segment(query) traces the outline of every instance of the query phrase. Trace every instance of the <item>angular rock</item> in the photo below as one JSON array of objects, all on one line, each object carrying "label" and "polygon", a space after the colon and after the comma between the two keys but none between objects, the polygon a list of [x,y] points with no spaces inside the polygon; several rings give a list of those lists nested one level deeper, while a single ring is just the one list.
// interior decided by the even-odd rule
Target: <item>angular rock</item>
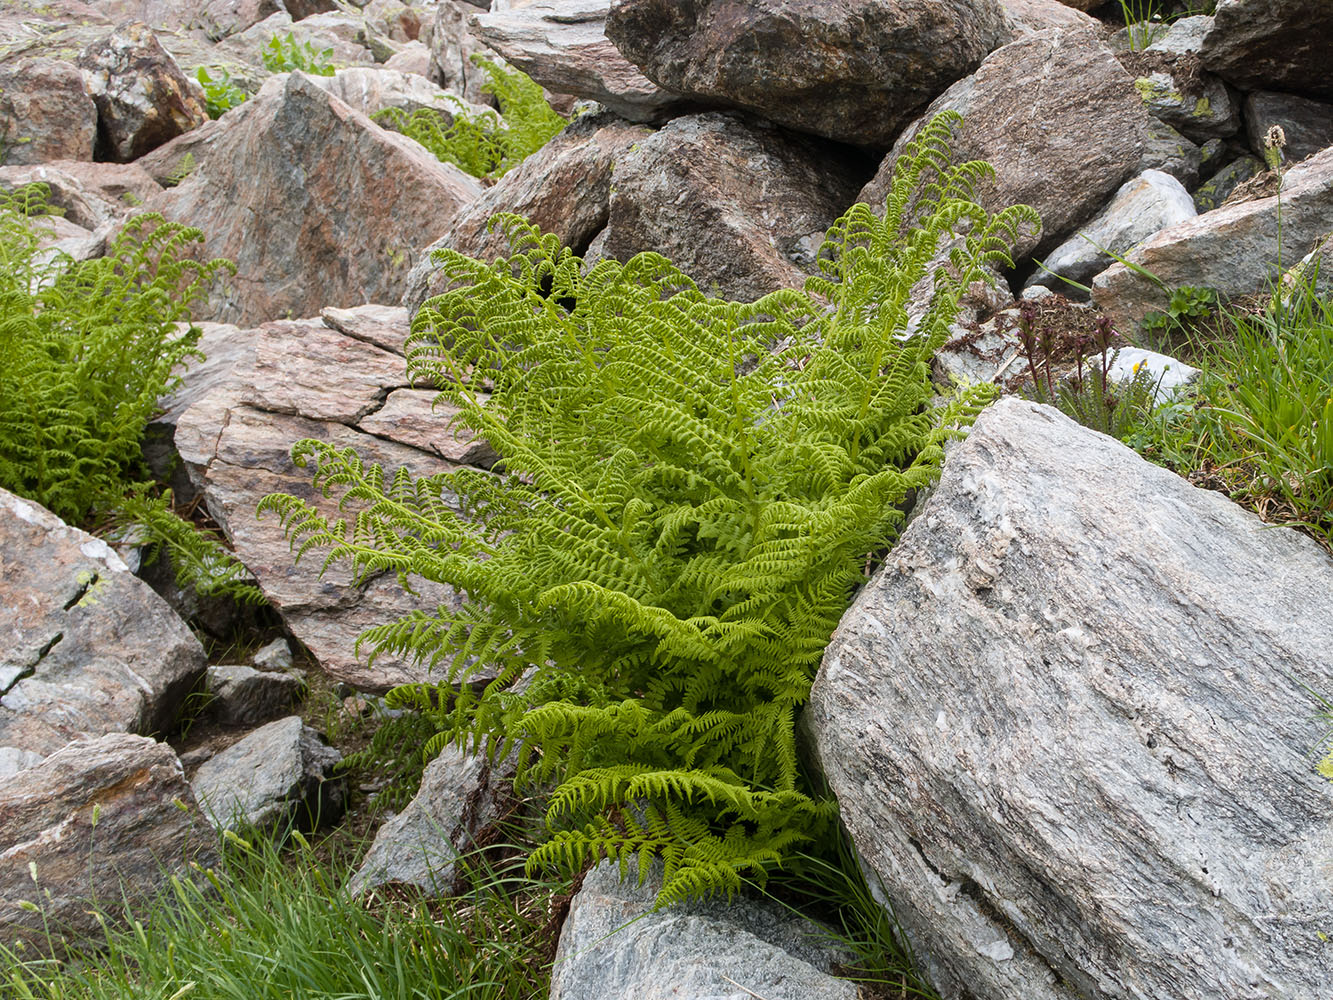
[{"label": "angular rock", "polygon": [[1145,51],[1180,55],[1197,54],[1202,50],[1206,36],[1212,30],[1215,20],[1211,15],[1196,15],[1181,18],[1169,24],[1167,31],[1149,44]]},{"label": "angular rock", "polygon": [[1149,170],[1122,186],[1105,209],[1075,235],[1050,253],[1027,283],[1058,287],[1060,276],[1084,283],[1111,264],[1117,255],[1122,255],[1164,228],[1198,215],[1193,199],[1179,181],[1164,172]]},{"label": "angular rock", "polygon": [[1144,149],[1136,173],[1148,170],[1159,170],[1172,176],[1189,190],[1196,186],[1202,169],[1203,155],[1202,148],[1189,140],[1164,122],[1150,116],[1146,124],[1144,136]]},{"label": "angular rock", "polygon": [[658,120],[683,107],[682,99],[647,78],[619,52],[606,35],[606,20],[612,0],[541,0],[502,12],[474,13],[469,21],[473,35],[550,91],[594,100],[628,120],[641,122]]},{"label": "angular rock", "polygon": [[[216,42],[243,31],[285,9],[282,0],[204,0],[190,4],[195,10],[192,25],[203,31],[210,41]],[[161,26],[155,18],[149,21],[156,28]]]},{"label": "angular rock", "polygon": [[[123,901],[136,908],[151,902],[171,875],[185,874],[190,861],[207,867],[217,863],[214,835],[200,814],[175,754],[168,746],[139,736],[116,734],[72,742],[45,759],[0,781],[0,941],[11,947],[16,939],[46,952],[46,922],[68,936],[70,945],[106,939],[90,905],[94,899],[113,912]],[[20,907],[22,901],[38,905],[40,913]]]},{"label": "angular rock", "polygon": [[429,44],[430,56],[427,77],[432,82],[472,103],[495,105],[495,99],[480,88],[489,80],[488,74],[471,60],[474,55],[490,56],[491,52],[475,35],[469,23],[470,18],[478,9],[463,0],[439,0],[433,18],[421,38]]},{"label": "angular rock", "polygon": [[1212,177],[1197,188],[1193,195],[1196,207],[1200,213],[1207,212],[1224,204],[1233,191],[1244,182],[1264,172],[1266,168],[1262,160],[1252,156],[1242,156],[1223,166]]},{"label": "angular rock", "polygon": [[806,274],[815,270],[815,258],[828,226],[855,200],[856,170],[837,162],[836,153],[817,142],[732,113],[708,113],[675,119],[653,135],[638,142],[616,160],[604,254],[623,261],[642,251],[658,251],[669,258],[708,294],[750,300],[778,288],[801,285]]},{"label": "angular rock", "polygon": [[320,314],[325,325],[350,337],[400,355],[404,355],[406,341],[410,331],[410,318],[407,310],[399,306],[368,304],[350,309],[326,308]]},{"label": "angular rock", "polygon": [[1010,30],[998,0],[864,0],[855,4],[795,4],[779,0],[756,0],[741,5],[727,0],[616,0],[606,21],[606,32],[619,50],[650,79],[671,91],[715,106],[721,104],[752,111],[782,125],[849,143],[882,148],[889,145],[902,127],[945,88],[974,70],[993,49],[1009,40]]},{"label": "angular rock", "polygon": [[1107,380],[1114,384],[1133,378],[1145,367],[1152,373],[1155,383],[1154,403],[1158,404],[1165,401],[1178,390],[1196,379],[1201,371],[1170,356],[1138,348],[1125,347],[1118,350],[1107,369]]},{"label": "angular rock", "polygon": [[1099,29],[1100,23],[1080,7],[1069,5],[1060,0],[1000,0],[1013,32],[1016,37],[1049,28],[1086,28]]},{"label": "angular rock", "polygon": [[406,43],[392,56],[383,63],[383,69],[429,77],[431,61],[430,49],[422,42],[418,40]]},{"label": "angular rock", "polygon": [[397,108],[410,113],[420,109],[430,108],[444,112],[451,122],[453,113],[460,107],[473,117],[489,110],[477,105],[468,105],[430,82],[422,75],[409,74],[382,67],[357,66],[340,69],[331,77],[309,77],[310,81],[354,109],[368,116],[387,108]]},{"label": "angular rock", "polygon": [[256,668],[263,671],[285,671],[291,669],[293,665],[293,656],[290,646],[286,640],[278,638],[267,644],[255,653],[251,659]]},{"label": "angular rock", "polygon": [[438,393],[432,390],[398,389],[389,394],[381,408],[361,419],[358,425],[363,432],[406,444],[454,463],[485,468],[492,467],[499,457],[486,440],[475,437],[472,433],[452,426],[459,410],[443,399],[437,401]]},{"label": "angular rock", "polygon": [[1127,255],[1127,260],[1156,276],[1154,280],[1119,262],[1094,278],[1093,297],[1122,330],[1131,330],[1150,311],[1165,309],[1169,295],[1165,289],[1189,286],[1214,288],[1227,298],[1252,293],[1264,287],[1279,267],[1279,235],[1282,256],[1291,261],[1303,256],[1326,231],[1333,214],[1333,148],[1311,157],[1287,171],[1282,184],[1280,228],[1278,195],[1228,204],[1190,220],[1166,228]]},{"label": "angular rock", "polygon": [[513,760],[491,765],[483,755],[467,754],[450,745],[425,768],[419,792],[402,811],[382,825],[348,888],[356,896],[379,886],[394,883],[415,885],[436,896],[454,892],[458,878],[453,862],[479,849],[478,837],[503,817],[512,799]]},{"label": "angular rock", "polygon": [[550,1000],[583,1000],[594,997],[633,997],[642,1000],[724,1000],[857,1000],[857,984],[833,977],[832,965],[847,958],[827,945],[828,929],[800,918],[772,903],[741,898],[730,902],[685,902],[654,912],[653,901],[660,888],[660,873],[655,871],[641,887],[633,875],[622,883],[616,866],[606,861],[586,874],[581,888],[573,899],[560,936],[550,987]]},{"label": "angular rock", "polygon": [[77,69],[65,62],[37,57],[0,65],[0,165],[36,164],[57,160],[92,160],[97,132],[97,109],[84,87],[82,75]]},{"label": "angular rock", "polygon": [[1200,54],[1206,68],[1244,90],[1279,90],[1312,96],[1333,97],[1333,79],[1328,72],[1328,52],[1333,49],[1333,7],[1321,0],[1217,0],[1213,26],[1204,39]]},{"label": "angular rock", "polygon": [[230,725],[248,725],[260,723],[273,718],[288,710],[304,691],[305,685],[302,679],[291,674],[263,671],[239,664],[209,665],[207,673],[207,689],[212,698],[209,703],[209,710],[218,721]]},{"label": "angular rock", "polygon": [[46,759],[43,755],[13,747],[0,747],[0,781],[6,781],[18,772],[35,765]]},{"label": "angular rock", "polygon": [[169,728],[184,697],[202,675],[207,660],[201,645],[168,606],[137,577],[105,542],[68,525],[39,505],[0,489],[0,669],[0,744],[49,755],[74,737],[119,732],[158,733]]},{"label": "angular rock", "polygon": [[965,120],[953,146],[956,160],[985,159],[995,167],[996,179],[979,186],[979,201],[993,211],[1015,203],[1032,205],[1044,221],[1041,235],[1025,235],[1017,249],[1019,255],[1051,248],[1102,207],[1122,183],[1156,163],[1141,163],[1155,120],[1147,114],[1128,74],[1096,34],[1087,31],[1050,29],[1029,35],[993,52],[973,74],[953,86],[932,103],[923,117],[904,132],[870,184],[862,191],[859,200],[881,206],[888,191],[893,165],[923,123],[945,109],[961,112]]},{"label": "angular rock", "polygon": [[239,272],[215,292],[200,317],[248,324],[288,314],[309,315],[326,306],[347,306],[401,298],[416,248],[430,243],[459,208],[481,192],[478,182],[451,165],[441,163],[411,139],[386,131],[326,92],[302,73],[274,77],[255,97],[197,133],[152,154],[149,171],[177,170],[188,155],[194,168],[175,187],[150,200],[144,208],[162,213],[170,220],[199,226],[206,235],[204,254],[235,259]]},{"label": "angular rock", "polygon": [[877,898],[889,900],[922,969],[946,1000],[1124,1000],[1130,996],[1228,1000],[1320,996],[1333,973],[1333,951],[1310,946],[1328,922],[1327,888],[1317,873],[1333,862],[1333,787],[1314,771],[1309,754],[1323,733],[1308,692],[1327,680],[1333,561],[1310,537],[1263,524],[1218,493],[1203,491],[1049,408],[1009,397],[982,413],[968,439],[950,452],[939,485],[835,632],[814,685],[808,712],[817,752]]},{"label": "angular rock", "polygon": [[139,21],[123,25],[101,42],[87,47],[78,58],[87,89],[98,109],[98,158],[125,162],[134,160],[177,136],[203,125],[209,118],[197,83],[187,79],[147,25]]},{"label": "angular rock", "polygon": [[339,10],[295,20],[287,11],[279,11],[247,29],[227,38],[213,48],[214,55],[260,66],[273,37],[290,38],[299,47],[309,46],[335,67],[374,63],[373,53],[365,45],[364,24],[361,19],[344,13]]},{"label": "angular rock", "polygon": [[502,230],[488,226],[491,218],[500,211],[522,215],[544,232],[556,234],[564,244],[581,253],[608,221],[612,174],[618,160],[628,156],[633,146],[654,134],[646,127],[630,124],[609,113],[582,116],[507,174],[451,220],[441,238],[422,251],[409,279],[403,302],[413,315],[427,298],[441,291],[432,253],[445,247],[485,261],[510,252]]},{"label": "angular rock", "polygon": [[1333,145],[1333,103],[1316,101],[1288,94],[1263,91],[1256,91],[1246,96],[1244,104],[1245,127],[1251,150],[1262,160],[1265,155],[1264,137],[1271,126],[1281,126],[1287,141],[1282,155],[1285,163],[1294,163]]},{"label": "angular rock", "polygon": [[238,829],[252,826],[268,832],[282,833],[292,824],[306,830],[337,821],[344,809],[346,796],[346,780],[332,773],[343,756],[334,748],[327,745],[319,733],[304,724],[299,716],[289,716],[256,729],[239,741],[201,764],[190,784],[202,810],[219,830]]},{"label": "angular rock", "polygon": [[[1149,113],[1195,142],[1204,142],[1213,138],[1229,138],[1240,130],[1240,113],[1225,84],[1215,76],[1197,73],[1197,60],[1188,57],[1162,56],[1151,50],[1123,55],[1120,62],[1136,77],[1135,86]],[[1182,59],[1190,59],[1192,65],[1181,66]]]}]

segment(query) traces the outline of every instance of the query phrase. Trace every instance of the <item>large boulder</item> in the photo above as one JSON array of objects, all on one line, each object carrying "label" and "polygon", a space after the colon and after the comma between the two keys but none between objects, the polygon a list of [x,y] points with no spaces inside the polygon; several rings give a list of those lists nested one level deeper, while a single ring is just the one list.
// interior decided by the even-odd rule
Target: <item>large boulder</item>
[{"label": "large boulder", "polygon": [[98,112],[98,158],[124,162],[132,161],[170,140],[209,121],[199,84],[187,78],[147,25],[139,21],[120,26],[112,34],[83,50],[77,61]]},{"label": "large boulder", "polygon": [[608,224],[600,243],[603,254],[623,261],[642,251],[657,251],[668,257],[706,292],[749,301],[780,287],[799,287],[816,268],[816,257],[827,228],[855,199],[857,172],[854,164],[839,161],[840,150],[818,140],[785,132],[768,124],[733,113],[711,112],[675,119],[653,135],[638,142],[616,160]]},{"label": "large boulder", "polygon": [[1117,262],[1094,279],[1093,298],[1125,330],[1131,330],[1149,312],[1166,308],[1171,289],[1186,286],[1213,288],[1230,297],[1260,292],[1276,274],[1280,265],[1301,259],[1328,230],[1333,214],[1333,149],[1326,150],[1291,168],[1283,177],[1280,195],[1231,202],[1163,230],[1126,255],[1127,264]]},{"label": "large boulder", "polygon": [[480,194],[480,184],[454,166],[439,162],[415,141],[383,129],[324,90],[302,73],[273,77],[257,96],[194,134],[155,152],[146,166],[152,172],[181,175],[178,185],[147,201],[144,209],[161,212],[167,219],[200,227],[205,235],[204,253],[236,260],[238,273],[214,293],[200,318],[249,324],[288,315],[312,315],[325,306],[353,306],[368,301],[394,301],[401,298],[416,250],[436,237],[460,207]]},{"label": "large boulder", "polygon": [[771,903],[747,899],[680,903],[658,912],[652,906],[661,883],[660,871],[653,871],[641,886],[633,872],[622,882],[616,865],[606,861],[588,872],[572,901],[560,937],[550,985],[550,1000],[586,1000],[597,997],[632,997],[636,1000],[807,1000],[857,1000],[857,985],[832,974],[833,966],[848,957],[828,945],[831,931]]},{"label": "large boulder", "polygon": [[519,68],[551,92],[594,100],[631,121],[650,121],[664,117],[683,103],[678,96],[656,85],[621,55],[605,35],[606,16],[612,0],[540,0],[534,3],[499,12],[473,13],[470,22],[473,34],[512,65]]},{"label": "large boulder", "polygon": [[92,160],[97,132],[97,109],[84,87],[82,74],[67,62],[34,57],[0,65],[0,165],[38,164],[54,160]]},{"label": "large boulder", "polygon": [[1265,525],[1218,493],[1204,491],[1047,407],[1010,397],[982,413],[966,441],[949,452],[939,484],[836,630],[812,690],[808,719],[820,761],[875,891],[890,903],[923,969],[946,1000],[1123,1000],[1146,997],[1237,1000],[1322,996],[1333,979],[1333,951],[1317,944],[1329,925],[1328,869],[1333,863],[1333,786],[1315,772],[1311,755],[1324,733],[1310,692],[1326,688],[1333,637],[1333,559],[1306,535]]},{"label": "large boulder", "polygon": [[448,248],[485,261],[509,252],[502,229],[488,225],[494,214],[506,212],[522,215],[544,232],[556,234],[564,244],[581,253],[608,221],[612,176],[617,161],[628,155],[633,146],[654,134],[644,126],[630,124],[610,113],[582,116],[461,210],[445,228],[441,237],[423,251],[410,277],[403,301],[413,315],[426,298],[443,290],[432,256],[435,250]]},{"label": "large boulder", "polygon": [[1070,231],[1102,208],[1121,184],[1150,165],[1141,161],[1157,122],[1146,111],[1130,77],[1098,35],[1088,29],[1048,29],[1028,35],[993,52],[974,73],[945,91],[901,137],[859,200],[882,206],[893,170],[906,145],[935,114],[950,109],[965,117],[952,148],[958,160],[983,159],[994,166],[997,177],[979,187],[979,200],[993,211],[1015,203],[1035,208],[1044,222],[1041,235],[1024,235],[1017,248],[1018,254],[1055,247]]},{"label": "large boulder", "polygon": [[206,657],[198,641],[161,598],[136,577],[105,542],[67,524],[41,506],[0,489],[0,744],[48,755],[78,736],[123,732],[163,733],[174,721],[182,701],[204,672]]},{"label": "large boulder", "polygon": [[[93,904],[99,902],[111,911],[124,904],[143,906],[153,901],[172,875],[185,874],[190,861],[206,867],[216,863],[215,837],[201,816],[175,753],[168,746],[140,736],[114,734],[74,742],[0,781],[0,944],[12,947],[16,939],[44,951],[62,935],[70,943],[106,941]],[[48,927],[57,939],[48,941]]]},{"label": "large boulder", "polygon": [[650,79],[671,91],[713,105],[722,104],[753,111],[779,124],[846,142],[885,148],[909,120],[950,84],[972,71],[990,51],[1009,40],[1010,28],[998,0],[863,0],[859,3],[798,3],[776,0],[614,0],[605,30],[618,49]]},{"label": "large boulder", "polygon": [[1217,0],[1214,23],[1204,39],[1200,54],[1206,68],[1244,90],[1278,90],[1333,98],[1333,79],[1328,72],[1328,54],[1333,48],[1333,6],[1322,0]]},{"label": "large boulder", "polygon": [[1288,94],[1262,91],[1257,91],[1247,95],[1244,105],[1245,126],[1251,150],[1261,159],[1266,155],[1265,138],[1273,125],[1282,128],[1286,143],[1282,153],[1285,163],[1294,163],[1333,145],[1333,103],[1312,100]]},{"label": "large boulder", "polygon": [[422,39],[429,47],[428,80],[470,102],[481,104],[494,104],[496,100],[481,89],[489,80],[488,74],[472,60],[474,55],[491,56],[490,51],[475,35],[469,21],[478,9],[464,0],[439,0],[432,18],[423,30]]}]

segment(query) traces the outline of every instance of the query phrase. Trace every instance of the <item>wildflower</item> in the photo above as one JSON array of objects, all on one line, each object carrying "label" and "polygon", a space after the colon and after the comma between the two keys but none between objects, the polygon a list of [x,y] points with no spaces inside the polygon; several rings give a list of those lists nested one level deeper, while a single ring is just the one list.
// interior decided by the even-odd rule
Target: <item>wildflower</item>
[{"label": "wildflower", "polygon": [[1264,157],[1270,169],[1276,170],[1283,159],[1283,150],[1287,143],[1285,132],[1281,126],[1274,124],[1269,127],[1264,137]]}]

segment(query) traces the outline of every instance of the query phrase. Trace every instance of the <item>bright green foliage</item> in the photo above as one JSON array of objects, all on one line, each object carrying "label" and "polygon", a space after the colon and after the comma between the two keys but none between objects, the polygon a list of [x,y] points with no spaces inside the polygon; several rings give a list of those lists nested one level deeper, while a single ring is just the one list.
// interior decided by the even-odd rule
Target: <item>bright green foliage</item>
[{"label": "bright green foliage", "polygon": [[300,71],[311,75],[332,76],[336,72],[332,61],[333,51],[332,47],[319,49],[309,40],[299,44],[292,34],[271,36],[261,55],[265,68],[274,73]]},{"label": "bright green foliage", "polygon": [[171,491],[155,498],[140,486],[115,503],[114,517],[119,527],[134,535],[145,549],[144,562],[148,563],[164,555],[169,559],[178,586],[206,597],[226,596],[241,603],[262,604],[266,599],[243,564],[211,534],[173,512]]},{"label": "bright green foliage", "polygon": [[225,112],[247,100],[250,95],[232,82],[229,72],[223,67],[214,67],[216,77],[210,74],[206,68],[200,66],[197,71],[197,79],[204,89],[206,109],[211,119],[217,119]]},{"label": "bright green foliage", "polygon": [[[443,726],[438,742],[520,742],[520,775],[556,784],[546,816],[553,836],[529,862],[578,864],[592,857],[666,862],[662,904],[690,894],[736,890],[743,876],[757,878],[827,832],[836,807],[801,776],[795,724],[826,643],[871,560],[891,542],[913,493],[936,478],[945,440],[958,435],[993,394],[985,385],[938,402],[928,374],[931,355],[947,338],[960,295],[989,262],[1003,261],[1020,226],[1040,224],[1030,208],[1009,208],[993,218],[971,200],[974,183],[991,173],[985,163],[951,164],[947,142],[956,114],[926,128],[896,173],[883,218],[856,204],[831,228],[806,291],[780,290],[749,304],[709,298],[668,261],[655,253],[590,266],[516,216],[500,216],[513,255],[490,266],[446,250],[436,257],[452,288],[421,309],[408,345],[410,374],[445,387],[442,394],[501,456],[501,476],[470,470],[421,479],[364,465],[353,451],[305,440],[292,450],[324,489],[345,489],[356,518],[331,522],[297,497],[267,496],[260,510],[279,513],[300,553],[325,545],[364,575],[389,570],[455,585],[469,597],[464,611],[424,611],[364,634],[371,648],[448,666],[455,682],[485,669],[500,675],[479,697],[466,685],[456,699],[427,685],[397,688],[390,700],[432,712]],[[905,306],[943,237],[964,223],[967,230],[911,335]]]},{"label": "bright green foliage", "polygon": [[176,367],[194,351],[199,331],[178,332],[176,323],[188,319],[191,305],[230,264],[219,260],[201,264],[186,255],[202,238],[200,232],[145,215],[130,221],[103,258],[81,262],[43,257],[27,219],[45,209],[47,191],[39,184],[9,194],[0,193],[0,356],[6,360],[0,368],[0,486],[40,503],[64,519],[78,523],[98,504],[104,506],[125,493],[129,475],[140,459],[140,438],[159,398],[177,382]]},{"label": "bright green foliage", "polygon": [[479,178],[498,178],[542,146],[564,128],[567,122],[548,105],[540,86],[520,71],[505,69],[477,55],[473,61],[487,72],[489,79],[482,89],[497,96],[502,115],[488,112],[472,117],[460,100],[450,115],[431,109],[420,109],[409,115],[401,109],[391,108],[378,112],[373,117],[377,122],[413,138],[443,162],[451,163]]}]

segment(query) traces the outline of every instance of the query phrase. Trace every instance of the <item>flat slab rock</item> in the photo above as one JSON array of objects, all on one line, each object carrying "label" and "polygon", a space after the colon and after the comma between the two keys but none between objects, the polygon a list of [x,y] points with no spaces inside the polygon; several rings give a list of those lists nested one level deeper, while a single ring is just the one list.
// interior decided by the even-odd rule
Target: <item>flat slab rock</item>
[{"label": "flat slab rock", "polygon": [[1314,772],[1312,755],[1323,734],[1309,690],[1326,690],[1333,637],[1333,560],[1311,538],[1264,524],[1217,493],[1203,491],[1051,409],[1010,397],[982,412],[968,438],[949,453],[940,483],[835,632],[813,689],[808,720],[822,764],[865,868],[890,902],[928,976],[947,1000],[1122,1000],[1178,996],[1198,1000],[1303,1000],[1324,995],[1333,976],[1333,952],[1321,943],[1330,921],[1328,870],[1333,863],[1333,785]]},{"label": "flat slab rock", "polygon": [[598,996],[639,1000],[804,1000],[857,1000],[857,985],[831,975],[833,965],[848,958],[831,945],[830,930],[768,903],[742,898],[730,902],[685,902],[654,913],[653,901],[660,888],[660,874],[650,876],[641,887],[634,876],[622,883],[615,865],[605,862],[589,872],[572,902],[560,938],[550,986],[550,1000],[587,1000]]},{"label": "flat slab rock", "polygon": [[184,697],[203,674],[207,658],[197,639],[164,601],[137,577],[105,542],[67,524],[41,506],[0,489],[0,745],[47,755],[76,737],[117,732],[157,733],[169,728]]},{"label": "flat slab rock", "polygon": [[[10,947],[17,939],[45,950],[45,920],[75,941],[101,939],[101,927],[90,911],[94,898],[113,909],[125,899],[135,906],[153,898],[171,875],[185,872],[191,860],[206,867],[216,863],[215,834],[200,814],[175,754],[169,747],[147,738],[125,734],[114,734],[73,742],[48,757],[0,781],[0,943]],[[37,904],[42,912],[35,913],[20,906],[23,901]]]}]

